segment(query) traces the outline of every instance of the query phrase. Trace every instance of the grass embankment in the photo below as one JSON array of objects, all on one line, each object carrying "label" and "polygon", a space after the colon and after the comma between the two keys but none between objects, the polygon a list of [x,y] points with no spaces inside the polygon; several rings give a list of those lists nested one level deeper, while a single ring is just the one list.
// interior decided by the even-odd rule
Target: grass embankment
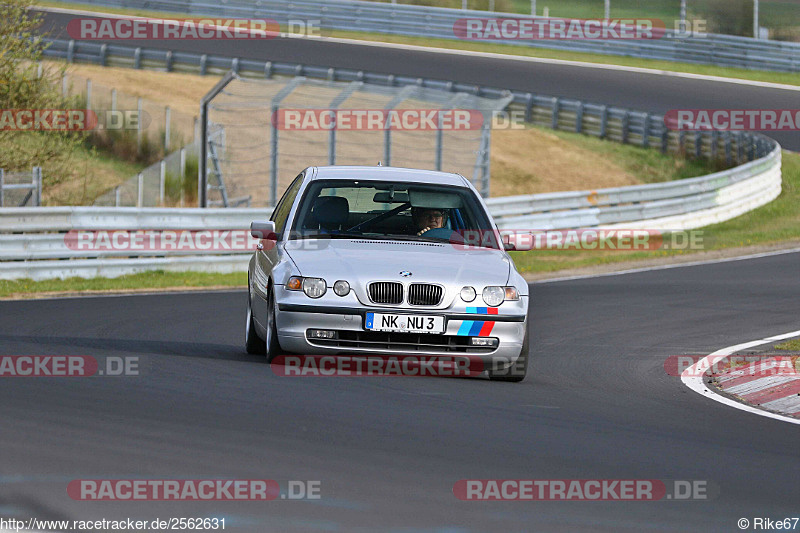
[{"label": "grass embankment", "polygon": [[50,296],[57,296],[75,292],[88,293],[131,292],[149,289],[156,290],[182,290],[188,287],[222,288],[227,287],[245,287],[247,282],[247,273],[218,274],[214,273],[153,271],[112,278],[96,278],[90,279],[72,278],[65,280],[53,280],[33,281],[28,279],[14,280],[0,280],[0,298],[23,298],[27,295]]}]

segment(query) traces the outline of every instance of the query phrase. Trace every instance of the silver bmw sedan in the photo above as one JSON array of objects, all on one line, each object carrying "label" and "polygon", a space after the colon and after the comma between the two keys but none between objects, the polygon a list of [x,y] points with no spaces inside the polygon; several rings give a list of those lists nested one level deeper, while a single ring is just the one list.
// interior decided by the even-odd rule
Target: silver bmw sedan
[{"label": "silver bmw sedan", "polygon": [[471,356],[480,359],[490,378],[503,381],[523,381],[528,365],[527,315],[529,298],[528,285],[516,269],[479,194],[467,179],[459,174],[389,167],[332,166],[307,168],[290,184],[268,221],[255,221],[250,225],[253,236],[261,240],[249,263],[246,348],[249,353],[266,354],[269,361],[282,354]]}]

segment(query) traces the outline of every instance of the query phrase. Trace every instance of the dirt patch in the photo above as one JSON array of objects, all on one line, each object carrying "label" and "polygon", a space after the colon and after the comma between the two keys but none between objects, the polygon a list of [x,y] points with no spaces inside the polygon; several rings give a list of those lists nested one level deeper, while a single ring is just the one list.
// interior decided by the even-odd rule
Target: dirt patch
[{"label": "dirt patch", "polygon": [[492,133],[492,147],[491,158],[492,172],[491,195],[495,197],[561,191],[614,187],[640,184],[640,180],[604,155],[584,149],[549,132],[537,129],[520,130],[497,130]]}]

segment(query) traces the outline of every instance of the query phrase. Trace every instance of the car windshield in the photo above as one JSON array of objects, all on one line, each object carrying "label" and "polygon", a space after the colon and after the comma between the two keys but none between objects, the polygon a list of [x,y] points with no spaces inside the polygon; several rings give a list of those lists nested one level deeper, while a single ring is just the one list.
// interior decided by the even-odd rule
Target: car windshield
[{"label": "car windshield", "polygon": [[474,193],[469,188],[426,184],[347,180],[320,180],[311,183],[301,199],[293,227],[291,238],[306,238],[310,237],[392,239],[451,242],[455,240],[463,243],[463,235],[478,231],[483,232],[491,229],[489,220]]}]

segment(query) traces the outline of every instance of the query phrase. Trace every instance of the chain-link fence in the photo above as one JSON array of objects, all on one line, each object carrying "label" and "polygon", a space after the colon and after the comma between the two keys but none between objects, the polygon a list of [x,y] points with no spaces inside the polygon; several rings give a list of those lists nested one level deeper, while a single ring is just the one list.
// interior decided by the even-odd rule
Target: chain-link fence
[{"label": "chain-link fence", "polygon": [[489,155],[492,112],[503,109],[512,98],[489,99],[462,92],[451,92],[414,85],[399,87],[369,84],[362,81],[342,82],[309,79],[301,76],[291,78],[281,77],[259,80],[231,76],[229,82],[206,97],[207,167],[207,206],[248,203],[254,206],[274,205],[280,194],[303,167],[324,165],[385,165],[457,172],[470,179],[477,188],[488,195],[489,185]]},{"label": "chain-link fence", "polygon": [[97,127],[91,131],[94,144],[126,159],[151,162],[193,141],[195,133],[197,119],[194,115],[172,109],[168,106],[122,92],[94,81],[90,78],[72,73],[65,73],[62,82],[62,95],[78,96],[82,105],[96,113],[98,120]]},{"label": "chain-link fence", "polygon": [[170,154],[160,161],[146,168],[142,172],[98,197],[93,205],[97,206],[176,207],[188,207],[197,205],[198,148],[197,143],[193,143]]}]

